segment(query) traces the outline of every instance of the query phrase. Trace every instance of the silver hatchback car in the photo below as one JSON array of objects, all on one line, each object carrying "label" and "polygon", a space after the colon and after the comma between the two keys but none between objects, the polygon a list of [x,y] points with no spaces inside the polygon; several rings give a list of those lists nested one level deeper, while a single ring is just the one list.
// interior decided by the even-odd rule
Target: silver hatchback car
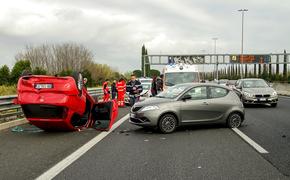
[{"label": "silver hatchback car", "polygon": [[135,125],[142,126],[158,127],[162,133],[170,133],[174,131],[177,126],[186,125],[205,123],[226,123],[231,128],[239,127],[243,121],[245,114],[243,105],[236,93],[230,89],[224,86],[204,83],[201,84],[197,83],[189,83],[187,84],[181,84],[173,86],[160,93],[155,97],[149,98],[141,102],[136,103],[131,109],[129,122]]}]

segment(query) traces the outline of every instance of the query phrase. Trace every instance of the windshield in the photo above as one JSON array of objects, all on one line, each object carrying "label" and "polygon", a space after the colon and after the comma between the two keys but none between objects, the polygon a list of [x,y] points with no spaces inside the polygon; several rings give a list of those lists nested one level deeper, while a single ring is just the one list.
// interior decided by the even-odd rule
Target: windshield
[{"label": "windshield", "polygon": [[187,84],[180,84],[182,85],[177,85],[170,87],[157,95],[156,97],[163,98],[168,98],[173,99],[180,95],[185,89],[189,87],[189,85]]},{"label": "windshield", "polygon": [[152,84],[142,84],[143,90],[149,90],[151,85]]},{"label": "windshield", "polygon": [[139,79],[140,83],[151,83],[152,81],[152,79],[140,79],[140,81]]},{"label": "windshield", "polygon": [[263,80],[246,80],[244,81],[243,82],[243,88],[262,88],[269,87],[267,83]]},{"label": "windshield", "polygon": [[188,83],[195,82],[199,82],[198,76],[198,72],[176,72],[172,73],[166,73],[165,76],[165,85],[168,86],[172,86],[177,84]]}]

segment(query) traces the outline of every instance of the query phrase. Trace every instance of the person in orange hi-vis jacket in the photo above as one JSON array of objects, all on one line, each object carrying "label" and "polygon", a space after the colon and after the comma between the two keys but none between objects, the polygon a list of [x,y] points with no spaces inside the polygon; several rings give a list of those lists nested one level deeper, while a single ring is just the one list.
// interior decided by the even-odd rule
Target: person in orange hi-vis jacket
[{"label": "person in orange hi-vis jacket", "polygon": [[124,102],[125,98],[126,88],[126,83],[124,79],[122,78],[117,82],[116,87],[117,85],[118,99],[117,97],[118,105],[118,106],[123,107],[125,106],[125,100]]},{"label": "person in orange hi-vis jacket", "polygon": [[108,84],[108,78],[103,84],[103,95],[104,93],[103,100],[104,102],[109,101],[110,97],[110,92]]}]

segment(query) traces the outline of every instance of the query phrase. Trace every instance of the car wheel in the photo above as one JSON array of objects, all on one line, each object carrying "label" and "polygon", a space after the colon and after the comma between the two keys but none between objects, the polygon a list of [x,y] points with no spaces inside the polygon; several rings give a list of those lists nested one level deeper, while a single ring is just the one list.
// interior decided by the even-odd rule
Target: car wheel
[{"label": "car wheel", "polygon": [[74,78],[77,88],[79,92],[79,96],[80,95],[82,94],[83,82],[83,78],[81,73],[79,72],[73,72],[72,77]]},{"label": "car wheel", "polygon": [[228,127],[231,128],[238,128],[241,124],[242,122],[242,118],[240,114],[238,113],[233,113],[229,115],[227,122]]},{"label": "car wheel", "polygon": [[277,107],[277,103],[273,103],[272,102],[271,107]]},{"label": "car wheel", "polygon": [[158,126],[160,131],[163,133],[171,133],[175,130],[177,125],[177,121],[174,115],[170,114],[166,114],[164,115],[163,115],[159,121],[159,122]]}]

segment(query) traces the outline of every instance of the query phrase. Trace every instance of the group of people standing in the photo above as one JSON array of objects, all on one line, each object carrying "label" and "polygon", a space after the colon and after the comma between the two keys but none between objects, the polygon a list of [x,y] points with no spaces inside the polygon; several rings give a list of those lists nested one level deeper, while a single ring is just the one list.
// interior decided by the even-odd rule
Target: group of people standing
[{"label": "group of people standing", "polygon": [[[115,79],[111,85],[111,92],[109,86],[109,81],[107,78],[106,80],[103,84],[103,101],[109,101],[111,96],[112,101],[113,100],[117,100],[118,105],[119,106],[125,106],[125,101],[126,83],[125,81],[122,77],[117,83]],[[117,99],[116,98],[117,96]]]},{"label": "group of people standing", "polygon": [[130,81],[126,83],[126,82],[122,77],[117,83],[115,79],[111,85],[111,91],[109,87],[109,82],[107,79],[103,84],[103,91],[104,95],[103,97],[103,101],[109,101],[111,96],[112,101],[113,100],[115,100],[117,96],[117,98],[118,106],[122,107],[125,106],[125,96],[126,92],[128,92],[130,101],[129,102],[131,106],[138,102],[140,98],[140,94],[143,90],[143,88],[140,82],[140,81],[137,80],[135,75],[133,74],[132,73]]}]

